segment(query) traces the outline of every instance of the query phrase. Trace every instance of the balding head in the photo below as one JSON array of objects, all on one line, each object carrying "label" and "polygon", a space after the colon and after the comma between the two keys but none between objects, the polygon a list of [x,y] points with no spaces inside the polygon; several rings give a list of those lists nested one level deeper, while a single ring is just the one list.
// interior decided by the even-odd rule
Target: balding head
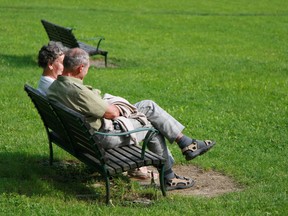
[{"label": "balding head", "polygon": [[85,51],[79,48],[73,48],[65,52],[65,57],[63,63],[65,72],[66,71],[72,72],[75,71],[79,66],[83,65],[85,66],[89,65],[89,54]]}]

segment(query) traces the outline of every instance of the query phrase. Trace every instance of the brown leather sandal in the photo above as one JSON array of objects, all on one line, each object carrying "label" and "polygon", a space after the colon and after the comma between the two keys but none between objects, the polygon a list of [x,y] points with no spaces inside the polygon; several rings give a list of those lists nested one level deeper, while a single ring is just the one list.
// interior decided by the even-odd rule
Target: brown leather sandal
[{"label": "brown leather sandal", "polygon": [[166,190],[170,191],[168,190],[184,189],[192,187],[195,183],[196,182],[192,179],[191,179],[177,175],[176,173],[175,176],[175,177],[171,179],[165,179],[166,189]]},{"label": "brown leather sandal", "polygon": [[183,155],[185,155],[186,160],[191,160],[200,155],[206,152],[216,144],[216,142],[214,141],[208,140],[202,141],[193,139],[191,144],[183,148],[182,147],[182,151]]}]

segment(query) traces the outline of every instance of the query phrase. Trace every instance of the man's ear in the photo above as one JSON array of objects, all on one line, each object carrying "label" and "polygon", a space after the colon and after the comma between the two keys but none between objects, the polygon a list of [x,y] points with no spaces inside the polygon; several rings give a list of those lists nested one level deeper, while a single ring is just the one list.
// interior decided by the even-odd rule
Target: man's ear
[{"label": "man's ear", "polygon": [[81,73],[84,67],[84,65],[82,64],[78,67],[77,68],[77,74]]}]

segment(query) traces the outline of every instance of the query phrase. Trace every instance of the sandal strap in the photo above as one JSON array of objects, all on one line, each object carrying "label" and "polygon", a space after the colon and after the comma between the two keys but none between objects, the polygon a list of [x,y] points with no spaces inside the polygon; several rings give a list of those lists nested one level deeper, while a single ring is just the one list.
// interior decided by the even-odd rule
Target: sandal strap
[{"label": "sandal strap", "polygon": [[188,146],[185,147],[181,149],[182,153],[187,152],[185,151],[191,150],[193,152],[197,150],[198,149],[197,144],[198,143],[194,142],[192,143]]},{"label": "sandal strap", "polygon": [[[198,149],[198,144],[197,140],[192,140],[192,143],[189,145],[181,149],[182,153],[183,153],[189,150],[190,151],[194,152],[195,151]],[[209,145],[213,142],[211,140],[205,140],[203,141],[207,147]]]},{"label": "sandal strap", "polygon": [[211,140],[204,140],[204,142],[207,146],[213,143]]},{"label": "sandal strap", "polygon": [[170,186],[175,186],[179,184],[179,183],[187,186],[187,185],[191,184],[192,180],[188,178],[175,174],[175,177],[171,179],[167,180],[166,179],[166,184]]}]

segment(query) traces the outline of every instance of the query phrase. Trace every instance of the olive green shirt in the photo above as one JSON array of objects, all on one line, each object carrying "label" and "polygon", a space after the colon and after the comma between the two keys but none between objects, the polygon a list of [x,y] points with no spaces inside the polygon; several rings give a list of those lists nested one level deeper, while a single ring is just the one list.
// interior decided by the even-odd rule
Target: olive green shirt
[{"label": "olive green shirt", "polygon": [[48,89],[47,93],[47,97],[52,101],[57,101],[62,103],[68,107],[84,115],[92,127],[97,130],[101,127],[101,119],[106,111],[108,107],[107,101],[104,101],[100,95],[99,91],[95,90],[90,87],[83,85],[83,81],[79,79],[73,77],[63,76],[58,76],[57,80],[54,81]]}]

